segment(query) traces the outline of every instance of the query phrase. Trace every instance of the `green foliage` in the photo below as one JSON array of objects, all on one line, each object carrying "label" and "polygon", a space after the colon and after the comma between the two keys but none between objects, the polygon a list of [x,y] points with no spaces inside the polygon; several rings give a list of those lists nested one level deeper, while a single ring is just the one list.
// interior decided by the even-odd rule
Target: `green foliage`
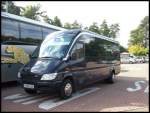
[{"label": "green foliage", "polygon": [[9,13],[17,15],[20,15],[20,11],[21,9],[19,8],[22,8],[17,6],[11,1],[2,1],[1,11],[7,11]]},{"label": "green foliage", "polygon": [[99,33],[102,35],[106,36],[110,36],[110,29],[107,24],[106,20],[104,20],[100,26]]},{"label": "green foliage", "polygon": [[44,17],[43,15],[43,18],[44,22],[57,26],[62,27],[62,24],[60,19],[56,16],[55,15],[54,19],[49,18],[46,14]]},{"label": "green foliage", "polygon": [[51,24],[57,26],[62,27],[62,24],[60,19],[59,19],[56,15],[52,21],[51,19]]},{"label": "green foliage", "polygon": [[[110,37],[114,38],[118,37],[115,35],[119,32],[120,28],[119,30],[119,24],[113,24],[110,26],[108,26],[106,20],[104,20],[100,26],[95,22],[93,22],[93,24],[88,27],[83,28],[86,30],[88,30],[99,34]],[[70,24],[71,23],[66,23],[64,24],[64,28],[69,29],[82,29],[82,25],[80,24],[76,21],[74,23]]]},{"label": "green foliage", "polygon": [[132,45],[131,47],[130,45],[128,49],[129,53],[130,53],[136,56],[140,56],[147,55],[149,53],[149,49],[144,47],[140,45]]},{"label": "green foliage", "polygon": [[69,22],[65,23],[63,27],[67,29],[82,29],[82,25],[80,24],[75,20],[72,24],[68,23]]},{"label": "green foliage", "polygon": [[147,39],[149,39],[149,32],[148,34],[149,30],[149,18],[150,17],[146,16],[144,18],[136,29],[132,30],[130,33],[129,46],[134,45],[140,45],[146,47],[147,47]]},{"label": "green foliage", "polygon": [[41,20],[38,18],[41,16],[42,17],[45,12],[46,11],[40,12],[40,8],[41,8],[40,4],[36,5],[33,5],[35,6],[29,5],[24,8],[21,8],[24,10],[21,11],[21,15],[28,18],[35,20],[39,20],[37,21]]},{"label": "green foliage", "polygon": [[143,31],[142,29],[138,29],[131,31],[130,35],[131,39],[129,41],[129,45],[137,45],[135,44],[143,45],[144,36]]},{"label": "green foliage", "polygon": [[63,27],[67,29],[71,29],[72,28],[71,24],[67,22],[68,23],[65,23]]},{"label": "green foliage", "polygon": [[53,23],[52,22],[52,18],[51,20],[46,14],[45,16],[43,16],[44,23],[45,22],[49,24]]},{"label": "green foliage", "polygon": [[95,21],[89,28],[90,31],[100,34],[99,31],[100,33],[98,25]]},{"label": "green foliage", "polygon": [[120,28],[118,27],[120,27],[118,23],[114,24],[112,24],[109,29],[110,29],[109,36],[109,37],[116,38],[117,36],[118,31],[119,33]]},{"label": "green foliage", "polygon": [[93,24],[89,26],[88,30],[89,30],[96,33],[103,35],[108,37],[115,38],[117,37],[117,33],[118,33],[120,29],[118,28],[120,27],[119,24],[113,24],[109,26],[108,25],[105,19],[100,26],[95,22],[93,22]]},{"label": "green foliage", "polygon": [[75,20],[72,25],[72,29],[81,29],[82,27],[82,25],[80,24]]}]

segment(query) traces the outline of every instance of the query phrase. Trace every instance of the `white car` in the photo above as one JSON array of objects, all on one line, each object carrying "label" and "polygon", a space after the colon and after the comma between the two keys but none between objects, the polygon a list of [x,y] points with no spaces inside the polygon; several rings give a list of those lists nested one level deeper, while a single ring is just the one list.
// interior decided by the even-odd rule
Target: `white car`
[{"label": "white car", "polygon": [[137,63],[144,63],[145,61],[143,57],[137,57],[136,60]]},{"label": "white car", "polygon": [[121,63],[125,63],[130,64],[136,63],[136,60],[135,59],[130,57],[125,57],[127,58],[121,58]]},{"label": "white car", "polygon": [[149,62],[149,58],[147,57],[145,57],[145,62],[148,63]]}]

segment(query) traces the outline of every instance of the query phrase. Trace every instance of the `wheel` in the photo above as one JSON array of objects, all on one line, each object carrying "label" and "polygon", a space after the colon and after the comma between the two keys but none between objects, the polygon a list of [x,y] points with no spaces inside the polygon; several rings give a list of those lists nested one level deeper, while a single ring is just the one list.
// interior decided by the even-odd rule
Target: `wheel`
[{"label": "wheel", "polygon": [[38,92],[36,90],[26,89],[24,89],[26,93],[31,94],[36,94]]},{"label": "wheel", "polygon": [[106,79],[105,78],[106,83],[112,83],[110,84],[114,83],[114,80],[115,76],[114,72],[111,72],[110,76]]},{"label": "wheel", "polygon": [[60,90],[60,96],[62,99],[66,99],[72,96],[73,90],[73,85],[71,81],[71,80],[68,79],[64,81]]}]

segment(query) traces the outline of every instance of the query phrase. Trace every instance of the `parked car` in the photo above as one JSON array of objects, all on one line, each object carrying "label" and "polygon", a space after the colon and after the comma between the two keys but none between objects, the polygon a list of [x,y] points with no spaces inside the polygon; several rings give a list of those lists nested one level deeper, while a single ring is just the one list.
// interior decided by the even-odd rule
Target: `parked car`
[{"label": "parked car", "polygon": [[137,57],[136,59],[136,63],[144,63],[145,61],[146,60],[142,57]]},{"label": "parked car", "polygon": [[145,57],[144,61],[145,59],[145,63],[148,63],[149,61],[149,57]]},{"label": "parked car", "polygon": [[136,63],[136,62],[135,58],[129,57],[124,57],[126,58],[121,58],[121,63],[122,63],[125,64],[123,63],[127,64],[131,64]]}]

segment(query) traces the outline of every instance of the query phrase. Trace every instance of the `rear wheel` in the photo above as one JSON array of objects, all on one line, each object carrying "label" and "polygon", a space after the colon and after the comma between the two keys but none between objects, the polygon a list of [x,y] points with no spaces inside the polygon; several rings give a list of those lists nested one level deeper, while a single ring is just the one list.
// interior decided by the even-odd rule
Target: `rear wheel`
[{"label": "rear wheel", "polygon": [[68,79],[64,81],[61,88],[60,93],[60,95],[62,99],[66,99],[72,96],[73,90],[73,85],[71,80]]},{"label": "rear wheel", "polygon": [[106,83],[110,83],[110,84],[114,83],[114,80],[115,76],[114,72],[111,72],[110,76],[106,79],[105,78]]},{"label": "rear wheel", "polygon": [[24,89],[26,93],[31,94],[36,94],[38,92],[36,90],[28,89]]}]

